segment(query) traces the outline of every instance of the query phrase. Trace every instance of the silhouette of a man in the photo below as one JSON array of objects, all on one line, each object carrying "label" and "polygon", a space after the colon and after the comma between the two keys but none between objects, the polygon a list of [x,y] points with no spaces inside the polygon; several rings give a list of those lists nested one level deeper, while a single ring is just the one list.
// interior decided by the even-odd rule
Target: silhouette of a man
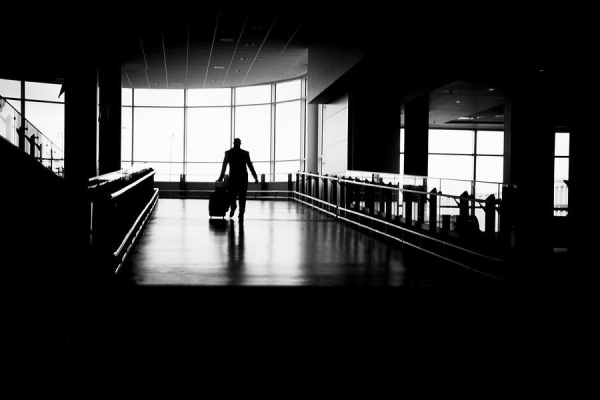
[{"label": "silhouette of a man", "polygon": [[256,183],[258,183],[258,178],[250,158],[249,152],[241,149],[241,140],[237,137],[234,141],[234,147],[229,150],[225,151],[225,154],[220,175],[217,181],[220,182],[223,180],[228,163],[229,165],[229,186],[228,190],[230,203],[230,213],[229,217],[232,218],[236,209],[236,198],[239,199],[239,208],[238,219],[243,220],[245,211],[248,180],[248,175],[247,168],[249,168]]}]

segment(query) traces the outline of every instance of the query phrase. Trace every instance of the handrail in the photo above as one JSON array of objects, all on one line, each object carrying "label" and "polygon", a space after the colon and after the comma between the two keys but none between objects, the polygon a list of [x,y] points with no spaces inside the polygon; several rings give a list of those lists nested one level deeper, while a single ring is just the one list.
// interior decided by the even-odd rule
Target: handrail
[{"label": "handrail", "polygon": [[111,200],[116,198],[118,197],[127,191],[139,184],[143,181],[154,175],[155,175],[155,171],[153,170],[151,171],[141,178],[119,190],[119,191],[115,192],[110,195]]},{"label": "handrail", "polygon": [[154,203],[156,198],[158,197],[158,189],[155,189],[154,194],[150,200],[142,211],[138,216],[128,232],[125,236],[119,247],[117,249],[113,254],[115,258],[120,254],[123,248],[128,241],[133,232],[139,223],[139,222],[150,206],[150,205]]},{"label": "handrail", "polygon": [[310,176],[317,178],[326,179],[343,183],[348,183],[357,185],[373,187],[382,189],[395,190],[404,193],[404,192],[425,195],[434,195],[440,197],[459,199],[463,199],[472,201],[476,201],[480,203],[495,203],[500,199],[489,200],[476,198],[471,196],[467,197],[448,194],[441,192],[436,192],[420,191],[412,189],[408,189],[393,185],[389,186],[354,180],[351,178],[312,174],[314,173],[297,172],[301,175]]},{"label": "handrail", "polygon": [[424,238],[455,248],[459,250],[467,252],[472,254],[478,256],[488,259],[492,261],[502,262],[502,259],[492,257],[481,254],[473,251],[439,239],[400,226],[390,223],[386,221],[382,220],[342,207],[338,207],[339,210],[346,212],[352,213],[360,216],[366,218],[376,221],[379,223],[387,225]]}]

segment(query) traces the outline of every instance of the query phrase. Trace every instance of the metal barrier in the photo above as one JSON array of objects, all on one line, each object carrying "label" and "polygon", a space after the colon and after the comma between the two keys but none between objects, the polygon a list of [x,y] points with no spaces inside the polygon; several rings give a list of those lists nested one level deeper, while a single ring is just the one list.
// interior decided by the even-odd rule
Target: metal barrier
[{"label": "metal barrier", "polygon": [[[435,188],[428,192],[426,188],[409,186],[401,188],[397,185],[365,181],[357,179],[297,172],[293,199],[300,203],[317,209],[335,218],[355,225],[472,270],[497,279],[502,279],[502,268],[505,258],[502,236],[496,228],[496,216],[500,211],[500,202],[492,195],[485,199],[477,199],[464,193],[460,196],[448,195],[438,192]],[[453,226],[449,224],[449,218],[440,213],[441,200],[453,200],[456,204],[456,213]],[[475,208],[482,208],[486,214],[484,231],[479,230],[474,214]]]},{"label": "metal barrier", "polygon": [[153,177],[155,173],[150,167],[133,172],[119,171],[90,179],[88,190],[91,208],[90,235],[90,242],[100,256],[106,258],[106,262],[116,274],[126,260],[137,241],[139,235],[158,200],[158,189],[154,188]]}]

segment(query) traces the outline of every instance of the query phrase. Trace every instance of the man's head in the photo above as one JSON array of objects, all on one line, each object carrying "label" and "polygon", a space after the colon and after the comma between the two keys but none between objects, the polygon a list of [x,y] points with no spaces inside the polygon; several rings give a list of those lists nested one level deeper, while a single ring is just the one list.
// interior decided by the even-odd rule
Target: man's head
[{"label": "man's head", "polygon": [[233,142],[235,148],[240,148],[241,144],[241,139],[237,138],[235,138]]}]

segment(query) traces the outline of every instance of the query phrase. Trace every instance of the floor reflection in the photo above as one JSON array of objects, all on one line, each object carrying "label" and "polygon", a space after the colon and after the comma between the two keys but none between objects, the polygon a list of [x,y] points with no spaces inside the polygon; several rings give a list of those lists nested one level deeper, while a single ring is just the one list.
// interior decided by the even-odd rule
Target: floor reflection
[{"label": "floor reflection", "polygon": [[207,214],[207,200],[194,200],[161,199],[131,260],[128,280],[139,285],[228,286],[395,286],[426,287],[453,284],[449,277],[454,276],[461,282],[467,281],[456,267],[444,265],[419,253],[413,254],[395,242],[390,242],[335,220],[328,216],[298,204],[282,201],[248,201],[246,219],[210,218]]}]

